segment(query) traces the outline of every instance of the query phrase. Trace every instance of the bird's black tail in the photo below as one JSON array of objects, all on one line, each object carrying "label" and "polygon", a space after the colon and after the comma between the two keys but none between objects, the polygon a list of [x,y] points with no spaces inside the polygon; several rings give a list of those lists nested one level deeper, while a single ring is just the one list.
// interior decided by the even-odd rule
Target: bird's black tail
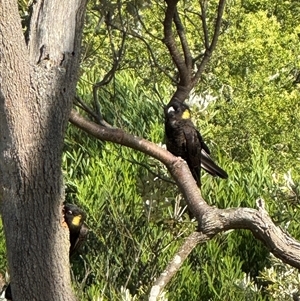
[{"label": "bird's black tail", "polygon": [[226,179],[228,178],[228,175],[226,171],[225,171],[216,164],[214,163],[212,159],[203,148],[201,151],[201,168],[213,176],[217,176],[221,178]]}]

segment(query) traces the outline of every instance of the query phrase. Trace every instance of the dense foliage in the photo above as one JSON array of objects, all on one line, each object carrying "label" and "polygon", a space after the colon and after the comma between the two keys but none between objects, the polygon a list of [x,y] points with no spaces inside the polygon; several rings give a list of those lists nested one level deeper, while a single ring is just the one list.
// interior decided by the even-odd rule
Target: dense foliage
[{"label": "dense foliage", "polygon": [[[300,50],[299,2],[294,0],[282,1],[230,0],[227,4],[218,46],[201,81],[189,99],[193,109],[193,117],[217,161],[231,175],[227,181],[215,179],[203,174],[203,195],[209,204],[221,208],[242,206],[254,208],[256,199],[262,197],[272,218],[295,238],[300,239],[299,224],[299,162],[300,142],[298,129],[300,117],[299,104]],[[82,250],[72,261],[74,285],[80,300],[145,300],[154,279],[161,273],[180,245],[184,237],[195,229],[195,223],[190,221],[184,209],[185,204],[165,167],[155,160],[131,149],[95,140],[70,125],[67,132],[63,160],[67,200],[79,204],[88,214],[89,238]],[[93,107],[93,85],[101,81],[115,63],[116,71],[109,81],[97,91],[102,115],[106,121],[129,132],[163,145],[163,105],[167,103],[174,88],[175,69],[165,47],[161,42],[164,4],[157,1],[124,1],[122,5],[117,1],[101,1],[101,5],[90,1],[84,38],[81,76],[78,85],[78,96]],[[278,300],[278,289],[282,300],[290,300],[300,283],[295,271],[274,259],[260,242],[254,239],[251,233],[242,230],[223,233],[210,242],[195,249],[167,289],[164,300]],[[196,1],[185,1],[179,4],[192,51],[202,49],[202,34]],[[5,249],[3,238],[0,242],[0,269],[3,274],[6,270]],[[214,21],[215,1],[211,1],[209,20]],[[108,17],[114,20],[113,26],[106,26]],[[288,273],[296,276],[286,279],[283,275]]]}]

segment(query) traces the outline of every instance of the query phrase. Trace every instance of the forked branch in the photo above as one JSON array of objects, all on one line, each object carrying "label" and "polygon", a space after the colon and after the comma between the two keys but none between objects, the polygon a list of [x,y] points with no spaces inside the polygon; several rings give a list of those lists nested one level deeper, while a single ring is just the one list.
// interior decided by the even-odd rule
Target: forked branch
[{"label": "forked branch", "polygon": [[184,260],[195,246],[212,238],[219,233],[232,229],[249,229],[257,239],[261,240],[268,249],[277,257],[292,266],[300,269],[300,243],[284,232],[274,224],[264,207],[264,202],[260,198],[257,202],[257,210],[249,208],[241,208],[219,209],[208,205],[202,197],[196,184],[185,161],[180,158],[175,157],[167,151],[153,143],[146,140],[129,134],[120,129],[103,127],[85,119],[73,110],[70,116],[70,121],[79,128],[99,139],[112,142],[138,150],[155,158],[165,164],[175,180],[183,194],[190,209],[197,217],[198,225],[197,232],[188,237],[183,245],[163,273],[157,280],[151,292],[151,301],[155,300],[179,269]]},{"label": "forked branch", "polygon": [[[178,1],[166,0],[167,7],[165,13],[165,18],[163,23],[164,27],[164,37],[163,41],[167,47],[175,65],[177,67],[179,75],[179,81],[177,87],[177,89],[172,98],[176,98],[182,102],[187,98],[191,90],[195,87],[204,71],[210,59],[212,54],[216,47],[222,23],[222,18],[226,0],[219,0],[215,25],[214,26],[214,32],[210,43],[209,32],[207,21],[207,2],[204,0],[200,0],[201,13],[200,17],[202,22],[202,27],[204,39],[204,44],[205,52],[204,53],[195,54],[194,58],[192,57],[192,53],[186,37],[185,31],[181,21],[180,15],[177,9],[177,5]],[[176,44],[180,44],[176,39],[174,31],[172,29],[173,22],[174,22],[181,47],[181,52]],[[194,71],[194,65],[201,57],[201,61],[197,65],[197,72]]]},{"label": "forked branch", "polygon": [[[176,44],[175,38],[172,29],[173,19],[177,10],[176,6],[178,1],[167,0],[167,6],[165,14],[165,18],[163,23],[164,27],[164,37],[163,41],[167,47],[175,65],[176,65],[180,75],[180,80],[179,85],[185,87],[189,85],[190,81],[190,75],[187,68],[186,64]],[[182,31],[184,29],[181,29],[181,33]]]},{"label": "forked branch", "polygon": [[232,229],[249,229],[257,239],[261,240],[266,247],[278,258],[296,268],[300,269],[300,243],[285,233],[278,227],[273,222],[265,209],[263,200],[259,199],[257,202],[258,210],[247,208],[239,208],[223,209],[211,208],[204,214],[202,219],[198,226],[198,232],[194,232],[188,237],[170,262],[165,270],[161,274],[152,287],[148,301],[156,301],[172,278],[178,271],[189,254],[198,244],[203,243],[211,239],[220,232]]}]

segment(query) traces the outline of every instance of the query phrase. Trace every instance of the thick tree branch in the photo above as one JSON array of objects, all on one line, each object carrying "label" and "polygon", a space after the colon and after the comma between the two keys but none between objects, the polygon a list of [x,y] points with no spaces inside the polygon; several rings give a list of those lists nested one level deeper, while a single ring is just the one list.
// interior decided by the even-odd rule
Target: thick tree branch
[{"label": "thick tree branch", "polygon": [[89,134],[101,140],[108,141],[126,146],[142,152],[149,155],[165,164],[169,171],[176,181],[176,183],[187,201],[189,207],[197,218],[198,217],[202,216],[209,207],[202,197],[194,179],[185,161],[178,157],[174,156],[166,150],[149,141],[127,133],[120,129],[116,128],[107,128],[87,120],[74,110],[72,110],[69,121]]},{"label": "thick tree branch", "polygon": [[255,237],[262,241],[267,248],[278,258],[292,266],[300,269],[300,243],[292,238],[288,233],[283,232],[281,228],[275,225],[265,209],[263,200],[259,199],[257,202],[258,210],[246,208],[217,209],[213,208],[205,213],[199,226],[199,230],[207,235],[214,236],[219,232],[231,229],[247,229],[251,231]]},{"label": "thick tree branch", "polygon": [[129,134],[119,129],[107,129],[85,119],[73,110],[70,117],[70,121],[75,125],[90,134],[99,139],[116,143],[141,151],[159,160],[166,165],[180,189],[183,193],[189,208],[197,216],[198,226],[197,232],[188,237],[180,249],[161,276],[159,277],[151,291],[150,300],[154,301],[178,270],[184,260],[195,246],[199,243],[211,239],[219,233],[232,229],[247,229],[251,231],[255,237],[262,241],[264,244],[274,255],[290,265],[300,269],[300,243],[291,237],[274,224],[264,207],[264,203],[261,199],[257,201],[258,210],[247,208],[240,208],[220,209],[210,206],[204,201],[186,164],[182,159],[174,157],[169,152],[150,142],[138,137]]},{"label": "thick tree branch", "polygon": [[[165,164],[183,193],[190,209],[195,210],[198,222],[198,231],[203,233],[212,237],[218,233],[230,229],[250,229],[256,237],[260,238],[271,251],[278,257],[293,266],[300,268],[300,244],[281,231],[281,229],[275,226],[265,209],[262,200],[258,205],[259,210],[246,208],[224,209],[218,209],[210,207],[201,196],[200,192],[185,162],[180,158],[175,157],[167,151],[153,143],[141,138],[129,134],[120,129],[113,129],[105,128],[83,118],[76,111],[72,110],[70,117],[70,122],[97,138],[102,140],[109,141],[133,148],[153,157]],[[295,253],[292,257],[288,255],[284,254],[285,250],[290,250],[287,254]]]},{"label": "thick tree branch", "polygon": [[173,34],[172,27],[173,18],[174,18],[176,10],[176,6],[178,1],[170,0],[167,1],[167,8],[165,14],[165,18],[163,23],[164,25],[164,37],[163,41],[167,47],[178,70],[180,75],[180,80],[179,85],[185,87],[189,85],[190,81],[191,74],[189,73],[185,62],[183,58],[176,45],[176,42]]},{"label": "thick tree branch", "polygon": [[265,210],[263,200],[257,200],[258,210],[247,208],[238,208],[224,209],[210,208],[203,216],[201,222],[198,226],[198,232],[194,232],[188,237],[170,262],[165,270],[161,274],[152,287],[150,294],[149,301],[155,301],[163,291],[166,286],[179,269],[189,254],[199,243],[203,243],[212,238],[219,233],[231,229],[249,229],[257,239],[261,240],[266,247],[278,258],[296,268],[300,269],[300,243],[285,233],[278,227],[273,222],[268,214]]}]

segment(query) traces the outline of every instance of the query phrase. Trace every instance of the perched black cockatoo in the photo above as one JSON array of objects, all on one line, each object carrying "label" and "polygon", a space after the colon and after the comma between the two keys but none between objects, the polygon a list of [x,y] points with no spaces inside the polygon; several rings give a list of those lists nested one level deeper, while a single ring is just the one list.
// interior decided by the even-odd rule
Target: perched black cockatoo
[{"label": "perched black cockatoo", "polygon": [[[88,229],[84,223],[86,218],[86,213],[77,206],[73,204],[65,204],[63,210],[65,222],[67,223],[70,233],[70,248],[69,252],[70,258],[76,251],[87,237]],[[5,298],[8,300],[13,300],[12,297],[11,286],[9,283],[5,290]]]},{"label": "perched black cockatoo", "polygon": [[88,232],[88,228],[87,227],[84,223],[86,218],[86,216],[85,212],[75,205],[74,204],[70,204],[66,203],[64,207],[64,218],[66,223],[67,223],[70,233],[70,256],[72,256],[78,249],[82,243],[86,238]]},{"label": "perched black cockatoo", "polygon": [[189,107],[185,104],[174,99],[164,108],[165,120],[165,133],[167,150],[171,152],[173,155],[181,157],[186,161],[193,176],[198,186],[201,187],[201,168],[203,169],[213,176],[217,176],[225,179],[229,176],[224,170],[214,163],[210,155],[210,150],[203,140],[201,135],[194,125],[191,119],[191,115]]}]

